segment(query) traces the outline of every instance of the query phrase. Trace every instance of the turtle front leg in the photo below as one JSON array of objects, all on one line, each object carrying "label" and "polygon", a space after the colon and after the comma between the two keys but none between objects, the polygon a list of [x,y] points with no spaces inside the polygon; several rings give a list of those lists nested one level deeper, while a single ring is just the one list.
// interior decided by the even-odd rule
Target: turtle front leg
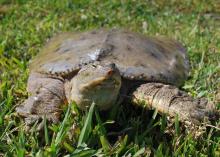
[{"label": "turtle front leg", "polygon": [[186,93],[171,85],[167,85],[160,83],[146,83],[137,88],[132,94],[132,102],[137,105],[144,105],[148,108],[152,108],[156,109],[160,113],[164,113],[172,117],[178,115],[180,121],[185,122],[187,121],[190,122],[196,123],[201,122],[205,119],[210,119],[215,116],[214,108],[215,110],[214,104],[213,104],[209,102],[205,99],[195,99],[190,96]]},{"label": "turtle front leg", "polygon": [[45,75],[40,74],[36,73],[31,73],[29,78],[28,81],[27,90],[30,95],[27,100],[26,100],[20,105],[16,108],[17,113],[22,116],[25,117],[25,121],[28,126],[32,125],[35,122],[41,120],[41,123],[44,117],[51,122],[56,123],[59,121],[60,113],[61,113],[60,106],[66,102],[65,92],[64,88],[64,84],[62,80],[55,78],[51,78]]}]

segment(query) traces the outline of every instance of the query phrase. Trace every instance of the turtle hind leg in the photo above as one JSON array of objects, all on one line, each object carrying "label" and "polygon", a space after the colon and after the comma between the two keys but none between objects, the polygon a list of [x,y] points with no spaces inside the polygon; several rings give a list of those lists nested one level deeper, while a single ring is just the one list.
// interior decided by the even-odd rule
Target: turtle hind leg
[{"label": "turtle hind leg", "polygon": [[64,84],[62,80],[54,78],[46,77],[48,76],[36,73],[31,73],[29,78],[28,81],[27,89],[30,96],[21,104],[16,108],[16,112],[20,115],[24,117],[25,117],[25,121],[27,125],[31,125],[38,120],[42,120],[45,116],[47,120],[48,120],[54,123],[58,122],[61,112],[60,106],[64,103],[66,99],[65,95]]},{"label": "turtle hind leg", "polygon": [[172,117],[178,115],[180,121],[184,122],[189,121],[194,123],[198,123],[204,121],[202,120],[208,119],[210,120],[214,115],[215,114],[214,109],[214,104],[213,104],[209,102],[204,99],[195,99],[190,96],[186,93],[180,90],[174,86],[162,84],[163,83],[146,83],[137,88],[132,94],[132,102],[138,105],[146,105],[146,107],[151,108],[157,109],[159,113],[164,113]]}]

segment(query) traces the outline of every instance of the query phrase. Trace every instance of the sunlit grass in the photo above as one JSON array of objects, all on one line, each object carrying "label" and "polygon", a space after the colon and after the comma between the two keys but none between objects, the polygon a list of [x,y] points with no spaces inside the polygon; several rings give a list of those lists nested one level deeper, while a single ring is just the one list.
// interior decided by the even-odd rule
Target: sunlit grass
[{"label": "sunlit grass", "polygon": [[[28,68],[29,61],[37,54],[48,39],[59,32],[88,30],[88,29],[104,27],[120,27],[150,35],[164,35],[181,41],[187,48],[192,69],[189,78],[182,88],[195,97],[203,96],[210,100],[215,101],[216,105],[220,108],[219,98],[220,84],[220,8],[216,1],[212,0],[208,0],[162,1],[121,1],[115,0],[111,1],[85,0],[81,1],[69,0],[35,0],[31,1],[21,0],[0,0],[0,112],[0,154],[7,156],[23,156],[27,155],[38,156],[89,156],[93,155],[100,156],[146,156],[150,154],[157,156],[220,156],[220,132],[213,127],[207,129],[199,139],[195,140],[193,135],[184,133],[177,120],[172,127],[164,115],[163,116],[124,104],[118,107],[116,114],[106,113],[99,113],[95,107],[85,113],[78,110],[73,103],[71,107],[63,109],[63,116],[62,121],[58,124],[49,125],[45,119],[44,124],[44,130],[40,133],[33,130],[28,133],[25,129],[24,124],[22,119],[17,117],[14,112],[15,106],[27,98],[26,85],[29,71]],[[219,120],[215,125],[219,128]]]}]

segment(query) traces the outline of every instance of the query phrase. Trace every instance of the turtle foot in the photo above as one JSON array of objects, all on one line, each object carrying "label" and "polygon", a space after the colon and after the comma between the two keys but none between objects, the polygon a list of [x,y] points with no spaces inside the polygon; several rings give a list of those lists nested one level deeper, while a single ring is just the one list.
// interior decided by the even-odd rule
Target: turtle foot
[{"label": "turtle foot", "polygon": [[37,125],[36,130],[42,130],[44,125],[44,119],[50,123],[57,123],[59,122],[60,112],[58,108],[54,106],[58,106],[54,104],[55,105],[50,104],[50,107],[44,103],[40,101],[38,101],[38,97],[36,96],[31,96],[23,103],[19,105],[16,109],[17,114],[25,118],[25,122],[26,130],[29,130],[31,126]]}]

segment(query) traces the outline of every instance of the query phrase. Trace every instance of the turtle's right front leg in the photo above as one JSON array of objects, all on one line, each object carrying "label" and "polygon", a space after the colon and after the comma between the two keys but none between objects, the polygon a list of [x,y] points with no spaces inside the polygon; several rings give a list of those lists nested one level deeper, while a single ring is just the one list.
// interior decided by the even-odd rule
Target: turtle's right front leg
[{"label": "turtle's right front leg", "polygon": [[61,79],[51,78],[46,75],[44,75],[36,73],[31,73],[28,82],[27,88],[28,92],[30,95],[27,100],[26,100],[20,105],[16,108],[17,113],[22,116],[25,117],[25,121],[27,125],[31,125],[32,124],[38,120],[42,120],[45,116],[47,120],[48,120],[54,123],[58,123],[61,112],[61,108],[60,110],[61,105],[65,103],[66,102],[66,98],[64,88],[64,84],[62,80]]},{"label": "turtle's right front leg", "polygon": [[160,83],[146,83],[137,88],[132,94],[132,102],[136,104],[137,105],[146,105],[145,107],[157,109],[159,113],[164,113],[172,117],[178,115],[180,121],[184,122],[188,121],[189,122],[198,123],[196,122],[201,122],[205,119],[209,119],[209,120],[215,117],[216,115],[215,108],[213,103],[207,101],[206,99],[200,98],[195,99],[190,96],[186,93],[171,85],[167,85]]}]

